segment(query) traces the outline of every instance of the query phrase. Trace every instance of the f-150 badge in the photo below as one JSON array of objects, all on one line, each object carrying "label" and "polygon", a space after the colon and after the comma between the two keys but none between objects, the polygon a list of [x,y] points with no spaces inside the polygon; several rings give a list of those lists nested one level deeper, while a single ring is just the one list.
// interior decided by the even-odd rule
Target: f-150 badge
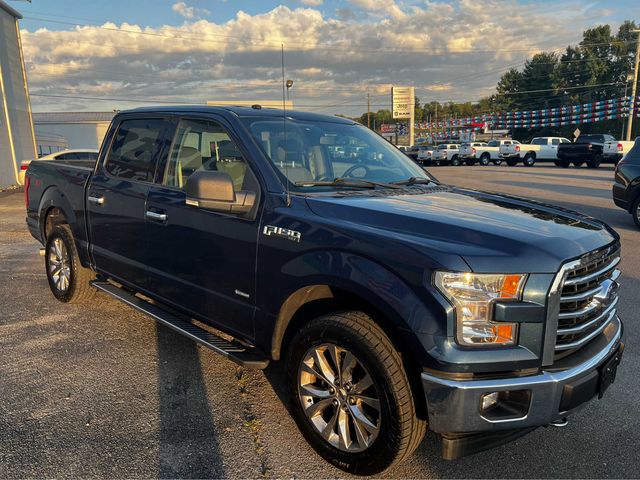
[{"label": "f-150 badge", "polygon": [[270,225],[266,225],[263,230],[263,234],[267,236],[279,236],[298,243],[301,241],[301,234],[300,232],[284,228]]}]

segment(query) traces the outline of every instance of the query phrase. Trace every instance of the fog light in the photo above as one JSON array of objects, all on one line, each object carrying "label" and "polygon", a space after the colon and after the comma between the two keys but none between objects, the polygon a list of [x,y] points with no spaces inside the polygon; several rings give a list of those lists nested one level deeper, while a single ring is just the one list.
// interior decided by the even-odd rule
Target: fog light
[{"label": "fog light", "polygon": [[482,412],[487,410],[498,402],[498,398],[499,392],[494,392],[483,395],[482,399],[481,408]]},{"label": "fog light", "polygon": [[482,395],[480,405],[480,414],[486,419],[490,421],[513,420],[526,417],[528,413],[531,401],[531,390],[507,390],[509,391],[491,392]]}]

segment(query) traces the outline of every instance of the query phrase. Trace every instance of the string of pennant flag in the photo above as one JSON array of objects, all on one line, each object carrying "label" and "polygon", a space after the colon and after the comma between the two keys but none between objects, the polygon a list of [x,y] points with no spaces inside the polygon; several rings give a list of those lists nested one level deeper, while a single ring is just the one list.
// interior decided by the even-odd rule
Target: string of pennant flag
[{"label": "string of pennant flag", "polygon": [[463,132],[477,131],[487,127],[496,129],[517,128],[558,127],[625,118],[634,115],[640,118],[640,95],[633,102],[633,97],[628,96],[578,105],[572,105],[538,110],[485,114],[465,118],[434,122],[421,122],[414,125],[417,130],[450,129],[457,127],[464,127]]}]

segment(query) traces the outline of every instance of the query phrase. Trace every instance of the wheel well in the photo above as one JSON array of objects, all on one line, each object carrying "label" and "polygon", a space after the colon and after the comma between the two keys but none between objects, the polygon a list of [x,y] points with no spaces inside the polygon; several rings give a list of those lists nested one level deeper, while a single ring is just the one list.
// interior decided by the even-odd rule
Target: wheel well
[{"label": "wheel well", "polygon": [[[420,378],[421,369],[420,364],[409,349],[402,347],[405,343],[397,326],[384,314],[364,299],[353,293],[339,288],[322,285],[316,285],[302,290],[304,298],[311,299],[305,302],[292,302],[286,301],[282,308],[286,311],[288,302],[294,304],[298,307],[287,315],[290,319],[282,318],[282,310],[277,323],[286,322],[280,329],[277,324],[274,334],[272,349],[272,359],[277,360],[286,357],[287,349],[292,339],[304,324],[320,316],[338,311],[351,310],[357,310],[366,313],[383,330],[403,359],[404,367],[410,382],[416,403],[416,408],[419,418],[427,419],[426,401],[423,393]],[[290,298],[295,297],[297,291]]]},{"label": "wheel well", "polygon": [[525,156],[527,155],[534,158],[535,160],[536,156],[536,153],[533,151],[529,151]]},{"label": "wheel well", "polygon": [[56,225],[67,224],[68,222],[62,210],[56,207],[52,207],[47,211],[45,215],[44,226],[44,230],[43,232],[45,240]]}]

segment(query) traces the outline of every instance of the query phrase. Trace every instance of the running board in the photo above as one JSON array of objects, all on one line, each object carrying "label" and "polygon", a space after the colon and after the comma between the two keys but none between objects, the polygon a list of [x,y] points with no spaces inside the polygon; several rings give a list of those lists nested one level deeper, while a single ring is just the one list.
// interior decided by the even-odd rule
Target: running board
[{"label": "running board", "polygon": [[141,312],[150,316],[158,322],[170,328],[213,351],[244,367],[259,369],[267,368],[270,360],[255,352],[252,347],[245,346],[236,341],[229,341],[206,330],[152,303],[108,282],[95,280],[91,282],[91,285]]}]

